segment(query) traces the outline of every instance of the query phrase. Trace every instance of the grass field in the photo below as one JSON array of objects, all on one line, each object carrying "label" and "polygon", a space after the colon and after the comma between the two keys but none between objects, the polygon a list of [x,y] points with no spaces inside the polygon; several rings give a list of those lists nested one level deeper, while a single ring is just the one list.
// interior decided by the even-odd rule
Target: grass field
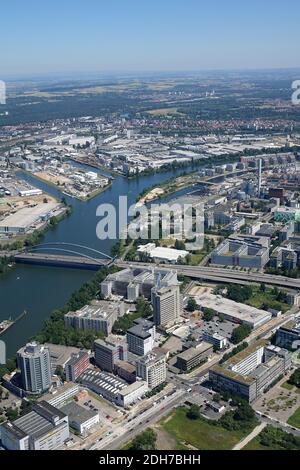
[{"label": "grass field", "polygon": [[201,419],[195,420],[191,420],[186,417],[186,408],[179,408],[166,418],[162,420],[160,426],[174,438],[176,442],[176,450],[180,450],[190,448],[189,446],[202,450],[230,450],[252,430],[249,430],[246,434],[239,431],[228,431],[222,427],[217,425],[213,425]]},{"label": "grass field", "polygon": [[288,424],[299,429],[300,429],[300,406],[295,412],[288,420]]},{"label": "grass field", "polygon": [[274,449],[270,447],[265,446],[260,443],[260,441],[259,437],[256,437],[246,445],[242,450],[259,450],[257,451],[263,450],[267,451],[274,450],[282,450],[281,446]]}]

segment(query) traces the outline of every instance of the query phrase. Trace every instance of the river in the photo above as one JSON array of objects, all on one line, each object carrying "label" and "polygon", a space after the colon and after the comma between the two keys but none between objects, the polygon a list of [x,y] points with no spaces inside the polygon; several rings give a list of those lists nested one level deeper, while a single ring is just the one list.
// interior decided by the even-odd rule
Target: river
[{"label": "river", "polygon": [[[6,274],[0,278],[0,321],[10,317],[15,318],[25,309],[28,313],[0,338],[6,343],[8,357],[10,357],[34,335],[40,330],[45,320],[50,314],[53,309],[63,306],[74,291],[93,276],[93,271],[56,268],[52,267],[17,265]],[[56,242],[70,242],[91,247],[105,253],[110,254],[111,247],[115,244],[114,240],[100,241],[96,235],[96,225],[99,220],[96,216],[96,210],[99,204],[110,203],[118,208],[119,196],[128,195],[128,205],[133,204],[138,196],[143,190],[172,177],[182,174],[186,169],[180,169],[129,179],[119,176],[114,179],[111,187],[91,200],[84,202],[65,196],[68,203],[72,204],[73,210],[71,215],[59,223],[55,228],[48,231],[43,239],[43,243]],[[52,195],[61,198],[62,194],[54,188],[26,174],[21,174],[23,178]]]}]

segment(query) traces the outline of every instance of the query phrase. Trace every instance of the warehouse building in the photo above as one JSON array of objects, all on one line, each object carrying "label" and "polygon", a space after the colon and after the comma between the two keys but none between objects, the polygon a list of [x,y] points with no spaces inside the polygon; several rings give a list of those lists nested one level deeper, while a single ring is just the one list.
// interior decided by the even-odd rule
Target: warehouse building
[{"label": "warehouse building", "polygon": [[85,436],[91,428],[95,426],[100,423],[99,414],[97,411],[93,411],[85,408],[72,401],[61,408],[61,411],[67,415],[69,420],[69,425],[74,429],[80,433],[80,434]]},{"label": "warehouse building", "polygon": [[213,309],[218,314],[223,314],[226,320],[239,324],[244,324],[248,325],[252,328],[255,329],[269,321],[272,317],[272,313],[244,304],[236,302],[221,296],[208,293],[204,293],[195,297],[196,302],[202,309],[207,308]]}]

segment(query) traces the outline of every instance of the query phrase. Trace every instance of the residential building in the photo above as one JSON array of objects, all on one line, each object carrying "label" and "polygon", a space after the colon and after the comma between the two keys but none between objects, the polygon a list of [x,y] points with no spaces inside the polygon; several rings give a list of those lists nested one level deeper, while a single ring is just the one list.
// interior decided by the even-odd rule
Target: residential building
[{"label": "residential building", "polygon": [[36,342],[31,342],[17,352],[17,362],[21,372],[22,385],[25,390],[34,394],[39,394],[43,393],[49,389],[51,385],[51,369],[49,349],[43,345],[41,345]]}]

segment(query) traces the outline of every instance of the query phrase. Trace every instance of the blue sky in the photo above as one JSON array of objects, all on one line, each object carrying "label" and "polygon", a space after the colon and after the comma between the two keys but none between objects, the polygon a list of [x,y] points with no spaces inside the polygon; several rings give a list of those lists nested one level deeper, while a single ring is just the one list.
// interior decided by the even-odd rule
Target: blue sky
[{"label": "blue sky", "polygon": [[138,71],[175,71],[213,69],[273,68],[300,67],[300,1],[295,0],[147,0],[10,0],[0,3],[0,76],[15,75],[97,71],[101,72]]}]

